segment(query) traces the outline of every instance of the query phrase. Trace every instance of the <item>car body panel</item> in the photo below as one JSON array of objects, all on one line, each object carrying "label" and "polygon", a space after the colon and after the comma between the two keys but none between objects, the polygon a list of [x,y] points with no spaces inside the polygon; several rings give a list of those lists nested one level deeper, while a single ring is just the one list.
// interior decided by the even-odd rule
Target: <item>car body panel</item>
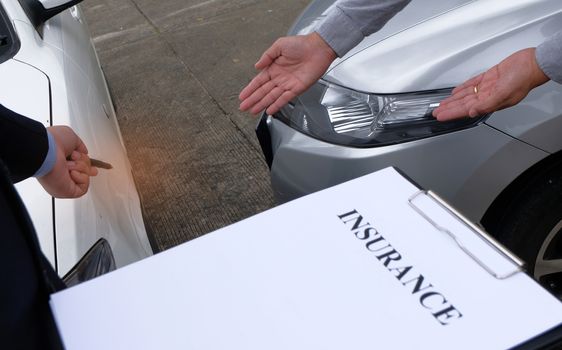
[{"label": "car body panel", "polygon": [[46,9],[50,9],[56,7],[64,5],[70,1],[68,0],[38,0]]},{"label": "car body panel", "polygon": [[[57,255],[57,267],[60,275],[66,274],[91,247],[102,237],[108,241],[113,251],[117,267],[136,261],[152,254],[141,213],[140,202],[136,189],[105,80],[86,25],[82,17],[79,7],[74,7],[52,18],[38,31],[27,20],[13,20],[14,25],[22,46],[14,58],[36,68],[48,77],[50,92],[53,125],[70,125],[87,145],[90,156],[112,164],[113,170],[100,170],[98,177],[92,178],[89,192],[77,200],[54,200],[54,221]],[[31,199],[32,193],[21,193],[27,206]],[[13,8],[17,7],[17,0],[0,0],[4,3],[10,3]],[[41,227],[37,227],[39,237],[44,234]]]},{"label": "car body panel", "polygon": [[[560,1],[553,0],[475,1],[440,1],[412,1],[379,31],[367,37],[342,58],[335,61],[324,79],[359,91],[375,93],[399,93],[453,87],[469,77],[480,73],[518,49],[537,45],[558,31],[562,24]],[[326,15],[327,9],[333,5],[334,1],[314,1],[303,13],[288,34],[308,34]]]},{"label": "car body panel", "polygon": [[[401,170],[422,187],[436,192],[448,200],[474,222],[479,222],[485,211],[500,192],[530,165],[538,162],[548,154],[484,124],[466,130],[401,144],[375,148],[353,148],[330,144],[307,136],[287,126],[276,119],[270,118],[268,125],[271,134],[274,157],[271,172],[272,187],[278,200],[284,202],[334,185],[389,166],[394,166]],[[497,166],[505,170],[501,172],[493,171]],[[376,189],[372,189],[372,195],[376,195]]]},{"label": "car body panel", "polygon": [[25,22],[29,24],[31,23],[25,12],[22,8],[18,1],[10,0],[0,0],[1,3],[8,15],[8,16],[12,21],[17,20]]},{"label": "car body panel", "polygon": [[[19,114],[32,117],[46,126],[50,126],[49,83],[47,78],[42,72],[27,64],[11,59],[0,65],[0,75],[5,82],[9,80],[10,84],[0,84],[0,104]],[[55,253],[52,211],[52,199],[34,179],[28,179],[15,185],[18,192],[23,195],[27,209],[32,219],[34,226],[41,229],[42,233],[39,237],[40,246],[48,260],[55,265]]]},{"label": "car body panel", "polygon": [[558,0],[511,0],[509,1],[475,1],[418,24],[414,27],[397,33],[356,54],[344,59],[327,74],[324,79],[354,90],[373,93],[395,93],[419,91],[453,87],[493,66],[512,53],[524,48],[537,46],[547,38],[556,33],[562,23],[562,9]]},{"label": "car body panel", "polygon": [[[386,24],[383,28],[367,37],[343,57],[333,62],[332,67],[337,66],[348,58],[381,41],[395,34],[441,14],[474,1],[475,0],[433,0],[429,3],[426,1],[413,1],[409,4]],[[303,35],[308,34],[313,31],[318,24],[325,18],[328,12],[334,5],[335,1],[313,1],[303,12],[289,31],[289,35]]]},{"label": "car body panel", "polygon": [[49,127],[50,120],[49,82],[47,76],[37,69],[27,64],[14,59],[10,59],[0,65],[0,73],[2,80],[9,81],[9,84],[0,84],[0,102],[7,108],[19,114],[30,117]]},{"label": "car body panel", "polygon": [[555,153],[562,150],[562,137],[560,137],[560,130],[562,130],[562,90],[559,84],[554,82],[550,82],[542,86],[533,90],[529,94],[521,103],[508,109],[496,112],[486,121],[487,124],[510,135],[545,151],[551,153]]}]

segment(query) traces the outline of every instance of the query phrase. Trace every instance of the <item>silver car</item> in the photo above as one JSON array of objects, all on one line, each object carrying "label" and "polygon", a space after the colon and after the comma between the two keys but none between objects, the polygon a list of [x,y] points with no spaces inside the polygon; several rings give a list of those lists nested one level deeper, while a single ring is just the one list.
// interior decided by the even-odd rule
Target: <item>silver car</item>
[{"label": "silver car", "polygon": [[[432,118],[431,112],[453,87],[486,70],[517,50],[535,46],[562,29],[562,5],[560,0],[414,0],[380,31],[368,37],[344,57],[336,61],[320,81],[274,116],[263,116],[256,130],[271,170],[271,181],[278,200],[283,202],[389,166],[397,167],[424,188],[434,190],[474,221],[480,224],[527,262],[530,273],[558,296],[562,296],[562,138],[562,86],[551,82],[535,90],[518,106],[478,118],[442,123]],[[310,33],[335,1],[313,1],[290,30],[290,35]],[[377,188],[365,188],[366,195],[377,196]]]}]

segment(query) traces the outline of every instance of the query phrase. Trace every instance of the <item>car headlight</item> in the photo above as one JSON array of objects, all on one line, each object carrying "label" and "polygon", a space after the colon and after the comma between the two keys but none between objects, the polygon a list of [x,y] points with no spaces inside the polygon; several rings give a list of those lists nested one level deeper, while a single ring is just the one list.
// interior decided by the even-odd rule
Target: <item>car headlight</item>
[{"label": "car headlight", "polygon": [[303,94],[288,105],[282,108],[276,117],[288,125],[308,135],[326,142],[348,146],[359,147],[371,147],[398,143],[427,137],[470,127],[479,123],[483,118],[470,118],[446,122],[439,122],[432,115],[433,110],[438,107],[440,102],[451,94],[452,89],[447,89],[416,93],[385,95],[375,95],[355,91],[323,81],[320,81]]}]

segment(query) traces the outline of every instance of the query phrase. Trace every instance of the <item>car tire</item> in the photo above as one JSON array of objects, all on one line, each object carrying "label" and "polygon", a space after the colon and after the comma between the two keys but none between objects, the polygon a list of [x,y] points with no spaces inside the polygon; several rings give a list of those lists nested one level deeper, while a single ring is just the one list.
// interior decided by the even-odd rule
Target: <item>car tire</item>
[{"label": "car tire", "polygon": [[527,271],[531,275],[558,298],[562,299],[562,165],[554,165],[536,174],[526,184],[503,211],[500,219],[495,221],[490,227],[486,227],[490,233],[527,263]]}]

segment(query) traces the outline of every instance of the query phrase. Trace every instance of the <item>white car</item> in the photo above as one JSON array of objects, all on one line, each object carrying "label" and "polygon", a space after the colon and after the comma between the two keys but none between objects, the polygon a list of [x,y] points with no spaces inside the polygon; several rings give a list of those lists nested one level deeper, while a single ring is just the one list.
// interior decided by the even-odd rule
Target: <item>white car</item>
[{"label": "white car", "polygon": [[88,29],[76,0],[0,0],[0,104],[18,113],[41,122],[45,125],[70,125],[86,143],[91,156],[111,164],[114,168],[110,170],[100,169],[98,177],[92,178],[90,191],[78,200],[63,200],[51,198],[33,178],[23,181],[16,186],[33,220],[43,252],[67,283],[74,284],[151,255],[152,251],[143,220],[140,202],[110,96]]}]

